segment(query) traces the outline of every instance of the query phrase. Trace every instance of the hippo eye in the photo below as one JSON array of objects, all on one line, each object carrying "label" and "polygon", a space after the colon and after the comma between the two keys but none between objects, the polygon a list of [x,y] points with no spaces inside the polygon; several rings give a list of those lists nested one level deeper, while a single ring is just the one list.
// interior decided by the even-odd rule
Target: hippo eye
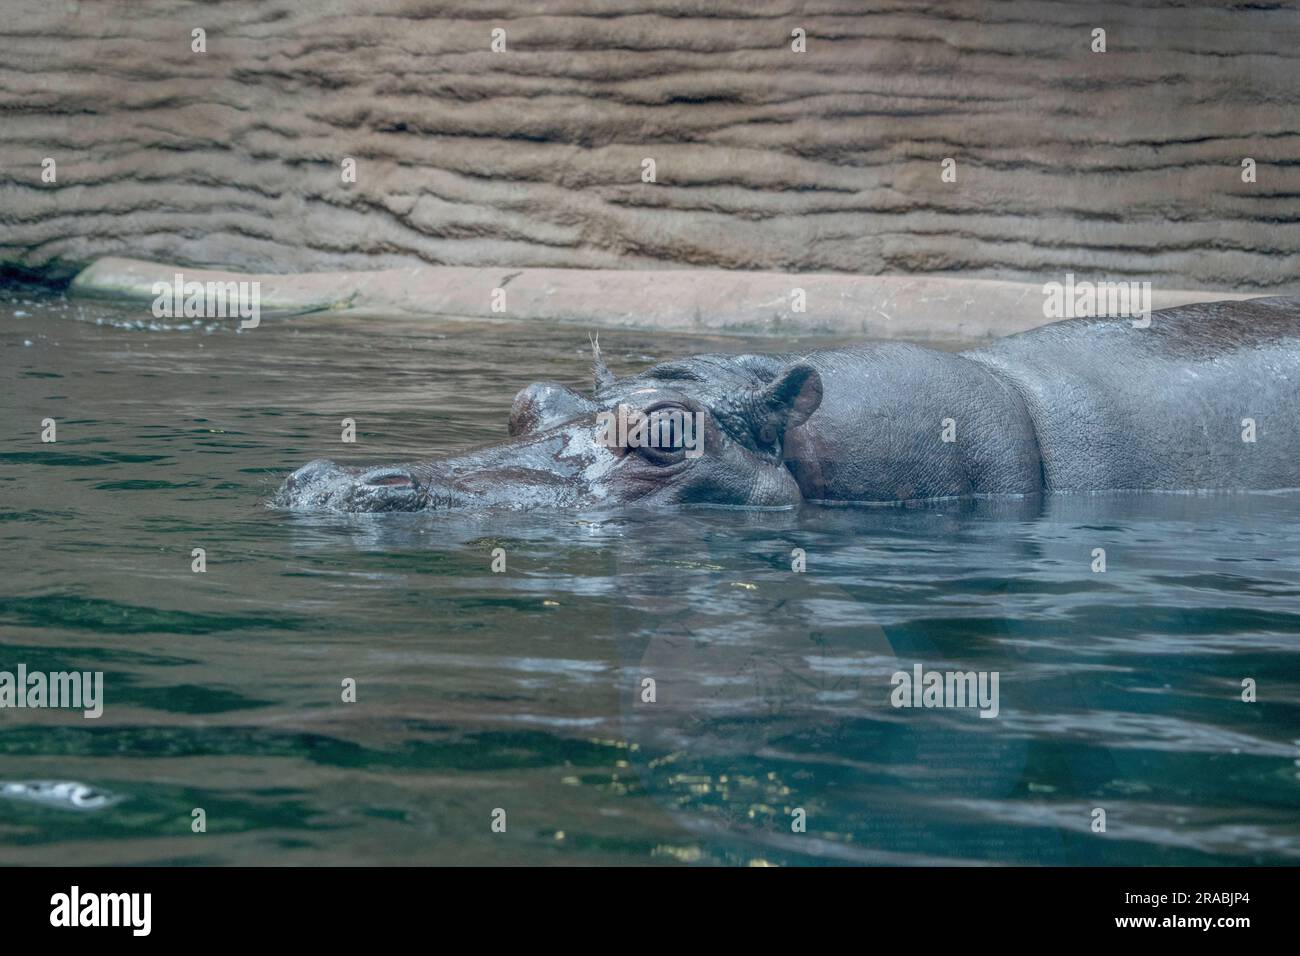
[{"label": "hippo eye", "polygon": [[676,420],[668,416],[658,416],[651,419],[650,440],[651,445],[662,450],[684,450],[684,439],[680,425],[680,419]]},{"label": "hippo eye", "polygon": [[689,448],[697,447],[695,423],[689,411],[677,406],[661,406],[646,413],[648,417],[645,442],[639,444],[636,449],[642,458],[653,464],[660,465],[675,464],[685,459]]}]

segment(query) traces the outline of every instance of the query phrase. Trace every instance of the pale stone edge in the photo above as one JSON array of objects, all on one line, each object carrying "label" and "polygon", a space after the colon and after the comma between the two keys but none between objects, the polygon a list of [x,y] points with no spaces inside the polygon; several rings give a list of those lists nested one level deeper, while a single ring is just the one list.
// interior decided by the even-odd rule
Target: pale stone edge
[{"label": "pale stone edge", "polygon": [[[573,324],[594,329],[619,328],[711,333],[855,335],[863,338],[977,342],[1046,324],[1041,284],[941,276],[869,276],[701,270],[605,270],[426,266],[358,272],[255,274],[205,269],[108,256],[86,267],[71,283],[70,296],[153,303],[155,282],[172,283],[177,272],[195,282],[259,281],[262,316],[268,318],[324,311],[371,317],[533,321]],[[1209,301],[1254,298],[1249,294],[1152,288],[1152,309]],[[792,312],[792,291],[797,288],[806,292],[807,312]],[[492,312],[494,289],[505,289],[506,312]],[[1107,277],[1078,276],[1099,281]]]}]

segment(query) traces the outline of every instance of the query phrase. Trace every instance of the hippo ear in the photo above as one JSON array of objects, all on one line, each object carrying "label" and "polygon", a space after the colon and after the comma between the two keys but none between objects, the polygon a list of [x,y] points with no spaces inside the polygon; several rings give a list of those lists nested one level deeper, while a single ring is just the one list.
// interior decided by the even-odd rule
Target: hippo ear
[{"label": "hippo ear", "polygon": [[598,394],[603,389],[615,383],[616,377],[610,372],[603,359],[598,342],[598,335],[591,337],[593,356],[593,371],[595,382],[595,387],[594,391]]},{"label": "hippo ear", "polygon": [[774,446],[788,429],[801,425],[817,410],[823,399],[823,385],[820,375],[811,365],[795,364],[785,368],[766,386],[755,394],[755,434],[763,446]]}]

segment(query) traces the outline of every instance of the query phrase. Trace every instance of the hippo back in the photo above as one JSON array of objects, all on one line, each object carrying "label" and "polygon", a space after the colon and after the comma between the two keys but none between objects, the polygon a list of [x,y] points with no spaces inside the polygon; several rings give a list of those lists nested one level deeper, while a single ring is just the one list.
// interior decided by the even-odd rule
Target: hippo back
[{"label": "hippo back", "polygon": [[963,353],[1012,384],[1025,402],[1038,437],[1045,487],[1049,490],[1160,489],[1271,489],[1300,487],[1300,297],[1275,297],[1194,305],[1152,312],[1149,327],[1137,328],[1130,319],[1073,319],[1010,336],[991,346]]}]

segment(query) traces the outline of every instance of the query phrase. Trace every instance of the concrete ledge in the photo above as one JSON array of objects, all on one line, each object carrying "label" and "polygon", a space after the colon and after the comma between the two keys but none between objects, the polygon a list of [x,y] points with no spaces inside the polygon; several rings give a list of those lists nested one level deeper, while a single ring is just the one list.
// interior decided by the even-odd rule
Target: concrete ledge
[{"label": "concrete ledge", "polygon": [[[250,274],[201,269],[122,258],[103,258],[81,272],[72,283],[70,295],[153,303],[155,282],[171,284],[178,272],[189,282],[258,281],[263,318],[328,311],[359,315],[554,322],[593,328],[627,328],[772,334],[829,334],[939,342],[978,342],[1045,324],[1041,284],[934,276],[870,276],[741,272],[714,270],[647,271],[457,267],[434,266],[361,272]],[[1252,298],[1243,294],[1152,289],[1152,309],[1203,301]],[[792,311],[792,291],[805,290],[806,313]],[[492,312],[494,289],[505,290],[505,312]],[[1100,282],[1109,276],[1080,276]]]}]

